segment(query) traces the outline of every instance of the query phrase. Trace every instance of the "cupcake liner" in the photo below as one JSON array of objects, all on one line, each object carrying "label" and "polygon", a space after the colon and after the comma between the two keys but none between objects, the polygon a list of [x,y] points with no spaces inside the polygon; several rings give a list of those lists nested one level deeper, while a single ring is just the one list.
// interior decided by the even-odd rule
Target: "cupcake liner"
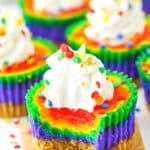
[{"label": "cupcake liner", "polygon": [[50,39],[53,41],[58,42],[65,42],[65,40],[64,31],[65,31],[68,24],[69,23],[64,23],[52,25],[46,25],[39,23],[35,22],[31,22],[27,21],[26,23],[32,33],[32,34],[34,37],[41,36],[45,38]]},{"label": "cupcake liner", "polygon": [[[135,122],[134,113],[133,111],[128,118],[128,119],[121,123],[116,126],[111,127],[101,132],[96,143],[95,142],[94,147],[98,150],[112,149],[111,148],[111,147],[117,145],[119,142],[129,138],[133,135],[135,126]],[[44,136],[44,132],[47,132],[41,129],[43,128],[39,128],[39,126],[36,121],[33,121],[30,117],[31,127],[33,128],[31,128],[34,138],[36,138],[38,140],[45,140],[45,139],[50,142],[50,140],[58,140],[65,141],[69,140],[66,138],[55,138],[57,137],[50,139],[42,138]],[[87,143],[83,141],[80,138],[80,142],[83,143],[87,144],[91,144],[92,143]],[[76,139],[69,139],[70,140],[78,140]]]},{"label": "cupcake liner", "polygon": [[71,15],[68,17],[64,17],[58,18],[54,16],[48,17],[40,16],[36,16],[33,14],[26,11],[25,6],[25,0],[18,0],[18,3],[21,9],[25,19],[26,23],[30,30],[33,34],[33,36],[42,36],[42,37],[50,39],[55,42],[63,42],[67,41],[65,39],[64,33],[68,25],[80,20],[85,19],[86,10],[83,10],[83,12],[80,12],[75,15]]},{"label": "cupcake liner", "polygon": [[[145,41],[142,42],[138,47],[132,48],[127,48],[127,50],[120,50],[122,49],[115,51],[110,49],[106,47],[107,48],[100,48],[98,44],[92,47],[87,41],[84,36],[81,35],[81,37],[79,36],[78,38],[74,37],[74,33],[76,32],[76,29],[80,28],[84,29],[88,24],[88,22],[86,21],[80,21],[78,22],[73,24],[68,27],[65,33],[66,39],[69,44],[72,48],[77,49],[84,43],[86,43],[86,51],[96,56],[100,59],[101,59],[103,63],[106,68],[112,70],[112,71],[117,70],[115,71],[123,72],[129,75],[130,77],[135,78],[138,76],[135,62],[136,62],[138,56],[140,56],[142,52],[145,52],[147,48],[150,48],[150,43]],[[149,16],[146,16],[147,21],[149,21]]]},{"label": "cupcake liner", "polygon": [[[131,83],[131,79],[128,76],[121,73],[107,71],[108,78],[110,76],[115,76],[120,77],[118,78],[122,80],[120,84],[124,84],[128,87],[130,92],[130,96],[128,97],[128,101],[123,104],[118,108],[113,111],[107,112],[109,113],[102,115],[101,113],[99,120],[98,127],[96,127],[97,129],[88,133],[74,133],[71,131],[65,129],[66,132],[61,133],[60,135],[60,130],[52,127],[45,121],[43,121],[39,118],[40,114],[40,110],[36,104],[33,100],[34,99],[34,95],[38,89],[42,87],[44,83],[41,81],[40,83],[36,84],[29,90],[28,91],[26,97],[26,103],[29,114],[29,118],[31,122],[31,127],[33,131],[33,135],[38,138],[42,138],[46,139],[57,138],[61,139],[64,138],[70,138],[74,140],[79,139],[85,142],[85,143],[89,143],[96,144],[97,142],[96,140],[99,133],[104,131],[112,127],[114,127],[120,124],[128,119],[132,111],[134,111],[136,102],[137,100],[137,91],[136,87],[134,83]],[[120,128],[120,132],[119,136],[121,140],[122,135],[120,134],[124,134],[123,128]],[[126,124],[127,131],[130,132],[130,127]],[[108,148],[109,146],[111,144],[108,144]],[[126,135],[128,134],[125,131]]]},{"label": "cupcake liner", "polygon": [[150,92],[150,76],[147,72],[143,71],[142,67],[141,66],[142,62],[145,62],[146,58],[149,57],[150,57],[150,54],[144,53],[138,58],[138,59],[136,63],[140,79],[142,86],[144,90],[145,98],[147,103],[150,104],[150,94],[149,96]]},{"label": "cupcake liner", "polygon": [[143,0],[143,10],[146,12],[144,13],[150,14],[150,1],[148,0]]},{"label": "cupcake liner", "polygon": [[[24,71],[20,73],[8,74],[0,74],[0,111],[1,109],[0,116],[3,117],[13,117],[17,116],[26,115],[25,100],[25,96],[28,88],[29,90],[30,86],[39,81],[40,81],[43,75],[43,73],[49,68],[45,63],[45,65],[35,68]],[[54,45],[49,41],[41,38],[33,38],[32,40],[35,42],[39,42],[51,50],[50,53],[52,53],[57,50],[56,49]],[[7,112],[9,113],[6,113]]]}]

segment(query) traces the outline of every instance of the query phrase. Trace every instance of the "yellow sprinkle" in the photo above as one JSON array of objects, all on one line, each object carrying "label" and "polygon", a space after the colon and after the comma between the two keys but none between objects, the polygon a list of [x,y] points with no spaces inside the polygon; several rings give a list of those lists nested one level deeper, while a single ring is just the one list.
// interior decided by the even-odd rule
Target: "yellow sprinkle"
[{"label": "yellow sprinkle", "polygon": [[102,20],[105,22],[109,22],[109,17],[110,16],[106,15],[102,17]]},{"label": "yellow sprinkle", "polygon": [[16,21],[18,25],[22,25],[24,22],[25,21],[21,18],[18,18]]},{"label": "yellow sprinkle", "polygon": [[95,61],[94,63],[92,57],[88,57],[87,60],[87,65],[95,65]]},{"label": "yellow sprinkle", "polygon": [[86,54],[84,53],[80,53],[76,56],[78,56],[82,59],[80,60],[84,60],[86,58]]},{"label": "yellow sprinkle", "polygon": [[29,63],[27,64],[31,64],[34,63],[34,58],[29,58],[27,62]]},{"label": "yellow sprinkle", "polygon": [[1,26],[0,29],[0,36],[2,36],[6,34],[6,28],[3,26]]},{"label": "yellow sprinkle", "polygon": [[86,83],[84,81],[81,83],[83,87],[84,85],[85,87]]},{"label": "yellow sprinkle", "polygon": [[5,118],[4,120],[4,124],[5,123],[7,124],[11,122],[11,119],[9,118]]}]

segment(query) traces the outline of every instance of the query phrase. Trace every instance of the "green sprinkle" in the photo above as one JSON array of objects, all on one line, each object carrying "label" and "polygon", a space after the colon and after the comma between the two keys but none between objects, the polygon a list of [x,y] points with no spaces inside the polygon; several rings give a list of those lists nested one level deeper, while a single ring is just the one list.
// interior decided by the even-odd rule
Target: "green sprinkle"
[{"label": "green sprinkle", "polygon": [[78,64],[81,62],[81,58],[77,56],[74,56],[73,59],[74,62]]},{"label": "green sprinkle", "polygon": [[2,24],[6,24],[6,19],[5,18],[1,18],[1,20]]},{"label": "green sprinkle", "polygon": [[105,72],[105,68],[101,67],[100,66],[99,70],[102,74],[103,73]]},{"label": "green sprinkle", "polygon": [[121,84],[121,82],[116,82],[112,84],[114,85],[113,86],[114,88],[120,86]]},{"label": "green sprinkle", "polygon": [[63,53],[60,53],[58,56],[58,60],[60,61],[64,58]]},{"label": "green sprinkle", "polygon": [[7,61],[5,61],[4,60],[3,65],[8,66],[9,64],[9,62]]},{"label": "green sprinkle", "polygon": [[45,80],[45,83],[48,85],[50,85],[50,82],[47,80]]}]

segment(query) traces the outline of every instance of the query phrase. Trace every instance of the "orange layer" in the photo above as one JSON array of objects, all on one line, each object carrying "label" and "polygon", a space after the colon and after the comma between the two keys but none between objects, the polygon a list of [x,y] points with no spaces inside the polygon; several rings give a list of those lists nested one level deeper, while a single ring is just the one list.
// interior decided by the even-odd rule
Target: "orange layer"
[{"label": "orange layer", "polygon": [[[55,16],[55,17],[60,18],[66,18],[64,17],[69,18],[71,16],[73,16],[79,13],[80,15],[81,11],[82,13],[84,9],[88,8],[88,6],[89,0],[85,0],[85,3],[81,6],[78,8],[74,8],[67,10],[60,11],[60,13],[57,13]],[[42,17],[46,18],[50,17],[50,13],[49,15],[47,12],[43,11],[42,12],[40,11],[38,12],[34,11],[33,6],[33,0],[25,0],[25,4],[24,7],[25,9],[28,13],[37,17]],[[51,17],[54,17],[53,14]]]},{"label": "orange layer", "polygon": [[29,69],[38,68],[44,65],[45,65],[45,59],[44,61],[43,56],[49,56],[50,54],[50,50],[45,46],[37,42],[33,42],[35,50],[35,54],[31,56],[28,57],[24,62],[18,63],[13,64],[9,66],[5,65],[4,64],[3,69],[4,70],[0,71],[0,74],[8,74],[6,75],[16,73],[23,72]]},{"label": "orange layer", "polygon": [[[43,118],[49,122],[54,122],[52,123],[56,124],[59,122],[63,123],[64,124],[68,123],[70,124],[79,126],[85,124],[89,125],[90,123],[96,124],[98,123],[98,119],[100,114],[105,114],[116,110],[124,104],[128,99],[128,98],[130,95],[129,91],[126,85],[121,85],[117,87],[116,87],[114,91],[114,95],[111,101],[104,101],[110,106],[107,108],[103,108],[103,107],[99,105],[99,106],[97,105],[94,110],[94,113],[90,113],[86,111],[81,109],[76,111],[72,109],[64,108],[59,109],[57,108],[46,108],[44,104],[45,103],[45,99],[40,97],[39,94],[40,93],[42,92],[45,87],[43,87],[37,91],[34,98],[34,102],[38,107],[42,117]],[[97,115],[98,117],[96,117]]]},{"label": "orange layer", "polygon": [[[102,44],[95,41],[93,41],[87,37],[84,33],[85,28],[89,26],[87,25],[85,26],[79,26],[75,28],[74,27],[73,36],[72,38],[77,39],[81,39],[82,41],[82,43],[86,43],[88,46],[89,47],[92,49],[92,48],[95,49],[99,49],[99,45]],[[150,43],[150,21],[147,21],[143,34],[136,34],[129,40],[133,43],[134,47],[132,48],[137,48],[143,43],[149,41]],[[124,45],[114,46],[106,45],[107,49],[109,49],[113,51],[122,51],[127,50],[127,47]]]}]

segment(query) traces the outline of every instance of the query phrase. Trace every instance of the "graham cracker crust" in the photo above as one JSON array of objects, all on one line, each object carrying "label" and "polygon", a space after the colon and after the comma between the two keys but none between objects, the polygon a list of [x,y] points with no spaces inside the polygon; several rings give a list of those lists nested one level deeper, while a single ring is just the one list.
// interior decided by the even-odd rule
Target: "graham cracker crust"
[{"label": "graham cracker crust", "polygon": [[133,81],[137,86],[139,88],[141,88],[141,83],[139,78],[134,78]]},{"label": "graham cracker crust", "polygon": [[[49,141],[47,140],[38,140],[32,137],[31,133],[29,131],[29,125],[27,122],[23,122],[17,127],[19,127],[21,134],[22,144],[24,149],[27,150],[95,150],[95,148],[90,144],[81,143],[77,141],[72,140],[68,141],[54,140]],[[137,121],[136,120],[136,124],[135,131],[132,137],[126,140],[120,141],[116,146],[112,147],[112,149],[110,150],[144,150],[144,146],[140,133]]]},{"label": "graham cracker crust", "polygon": [[15,117],[19,117],[27,115],[27,112],[25,104],[18,104],[18,105],[10,103],[1,103],[0,106],[0,117],[5,118]]},{"label": "graham cracker crust", "polygon": [[150,111],[150,104],[147,104],[146,102],[146,107],[148,111],[149,113]]}]

